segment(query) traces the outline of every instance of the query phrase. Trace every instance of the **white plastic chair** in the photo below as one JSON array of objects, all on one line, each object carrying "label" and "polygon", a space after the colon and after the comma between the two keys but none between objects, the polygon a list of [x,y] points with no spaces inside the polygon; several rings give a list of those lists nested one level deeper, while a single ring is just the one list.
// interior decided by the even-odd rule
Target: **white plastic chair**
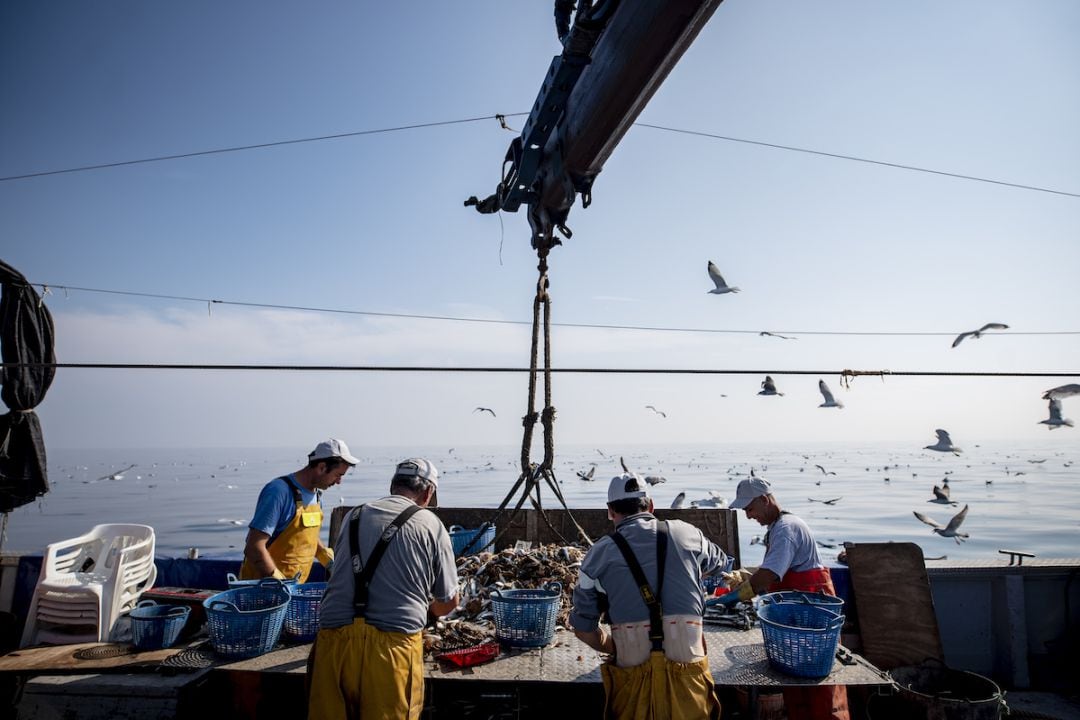
[{"label": "white plastic chair", "polygon": [[26,620],[21,647],[44,642],[58,644],[107,641],[118,616],[135,607],[142,592],[152,587],[157,575],[154,562],[155,540],[153,527],[134,524],[105,524],[96,526],[87,534],[48,546]]}]

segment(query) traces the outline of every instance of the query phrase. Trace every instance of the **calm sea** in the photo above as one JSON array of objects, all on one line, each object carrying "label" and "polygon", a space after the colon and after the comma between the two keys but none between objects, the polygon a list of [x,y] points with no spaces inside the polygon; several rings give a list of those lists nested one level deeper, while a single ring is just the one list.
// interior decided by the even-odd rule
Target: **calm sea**
[{"label": "calm sea", "polygon": [[[570,507],[603,508],[607,482],[619,469],[620,454],[635,472],[667,478],[652,489],[657,507],[668,507],[679,492],[685,492],[687,501],[706,499],[715,494],[732,500],[738,480],[752,469],[770,480],[783,507],[805,518],[815,533],[825,557],[834,558],[843,542],[911,541],[919,544],[927,557],[990,560],[1003,548],[1023,550],[1045,558],[1080,557],[1080,450],[1070,436],[1019,445],[970,447],[959,457],[910,447],[815,445],[797,446],[707,446],[561,447],[555,471]],[[159,556],[184,556],[192,546],[205,556],[239,554],[258,492],[267,480],[301,467],[306,449],[106,449],[49,451],[50,493],[10,514],[4,551],[41,552],[48,543],[77,535],[102,522],[138,522],[155,527]],[[363,462],[324,496],[324,508],[362,503],[385,495],[394,464],[410,455],[428,456],[442,471],[439,495],[442,506],[497,507],[517,478],[519,449],[510,447],[434,448],[353,448]],[[964,545],[934,534],[912,514],[916,510],[943,524],[965,504],[971,507],[962,528],[971,535]],[[760,561],[762,528],[738,513],[742,558],[748,565]],[[931,503],[932,487],[947,478],[956,507]],[[577,475],[596,465],[594,482],[581,480]],[[554,508],[556,500],[545,487],[544,504]],[[840,499],[829,505],[817,501]]]}]

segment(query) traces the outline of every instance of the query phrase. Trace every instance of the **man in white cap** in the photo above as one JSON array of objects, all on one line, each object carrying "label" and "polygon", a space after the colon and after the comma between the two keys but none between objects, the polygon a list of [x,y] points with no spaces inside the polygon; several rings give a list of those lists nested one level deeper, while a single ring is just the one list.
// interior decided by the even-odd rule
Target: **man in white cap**
[{"label": "man in white cap", "polygon": [[270,577],[281,579],[292,578],[299,574],[299,583],[306,582],[315,558],[328,569],[334,558],[333,552],[322,543],[320,537],[323,518],[321,498],[322,491],[340,483],[346,472],[358,463],[343,440],[332,438],[318,444],[308,456],[308,462],[305,467],[288,475],[276,478],[265,485],[260,493],[246,540],[240,579],[255,579]]},{"label": "man in white cap", "polygon": [[[764,538],[765,554],[762,564],[756,570],[740,569],[725,575],[730,588],[737,591],[739,600],[748,601],[755,595],[783,590],[796,590],[836,595],[829,571],[820,559],[813,534],[805,522],[782,508],[773,494],[770,483],[763,478],[752,477],[739,483],[735,500],[728,505],[733,510],[743,509],[747,517],[768,528]],[[784,688],[784,699],[789,720],[816,720],[820,718],[849,720],[846,686],[829,686]]]},{"label": "man in white cap", "polygon": [[[608,489],[608,515],[615,525],[615,532],[598,540],[584,557],[574,592],[570,623],[577,637],[594,649],[613,656],[600,667],[606,698],[605,718],[718,718],[720,710],[708,661],[702,633],[704,604],[701,577],[725,568],[728,558],[720,547],[706,539],[698,528],[679,520],[657,521],[647,483],[638,475],[627,473],[613,478]],[[606,609],[610,632],[599,622]]]},{"label": "man in white cap", "polygon": [[451,612],[458,604],[458,578],[452,545],[447,531],[437,516],[427,509],[438,487],[438,471],[430,461],[417,457],[398,464],[390,486],[390,495],[352,510],[335,542],[337,554],[341,559],[331,577],[320,606],[320,628],[311,656],[308,719],[315,720],[349,718],[419,718],[423,707],[424,690],[422,630],[430,613],[437,617]]}]

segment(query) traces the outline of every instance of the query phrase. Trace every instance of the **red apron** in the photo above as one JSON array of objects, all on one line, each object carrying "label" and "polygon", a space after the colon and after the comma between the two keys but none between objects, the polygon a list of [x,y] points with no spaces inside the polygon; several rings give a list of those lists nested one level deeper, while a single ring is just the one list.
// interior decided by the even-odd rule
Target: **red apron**
[{"label": "red apron", "polygon": [[[789,720],[849,720],[846,686],[838,685],[788,687],[783,690],[785,706]],[[770,586],[769,591],[794,590],[808,592],[821,592],[836,596],[828,568],[822,567],[800,572],[788,571],[780,581]]]}]

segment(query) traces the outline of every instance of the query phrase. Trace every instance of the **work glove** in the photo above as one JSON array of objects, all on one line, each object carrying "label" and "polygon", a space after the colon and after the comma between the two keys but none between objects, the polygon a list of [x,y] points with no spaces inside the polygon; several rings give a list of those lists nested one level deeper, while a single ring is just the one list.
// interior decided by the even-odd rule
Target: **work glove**
[{"label": "work glove", "polygon": [[742,602],[748,602],[755,596],[755,592],[752,587],[750,582],[748,580],[738,586],[737,593],[738,600]]},{"label": "work glove", "polygon": [[741,568],[730,572],[722,572],[721,576],[729,589],[733,590],[748,582],[753,573],[749,570],[745,568]]},{"label": "work glove", "polygon": [[334,560],[334,553],[332,549],[320,546],[316,551],[315,555],[315,559],[326,568],[329,569]]}]

